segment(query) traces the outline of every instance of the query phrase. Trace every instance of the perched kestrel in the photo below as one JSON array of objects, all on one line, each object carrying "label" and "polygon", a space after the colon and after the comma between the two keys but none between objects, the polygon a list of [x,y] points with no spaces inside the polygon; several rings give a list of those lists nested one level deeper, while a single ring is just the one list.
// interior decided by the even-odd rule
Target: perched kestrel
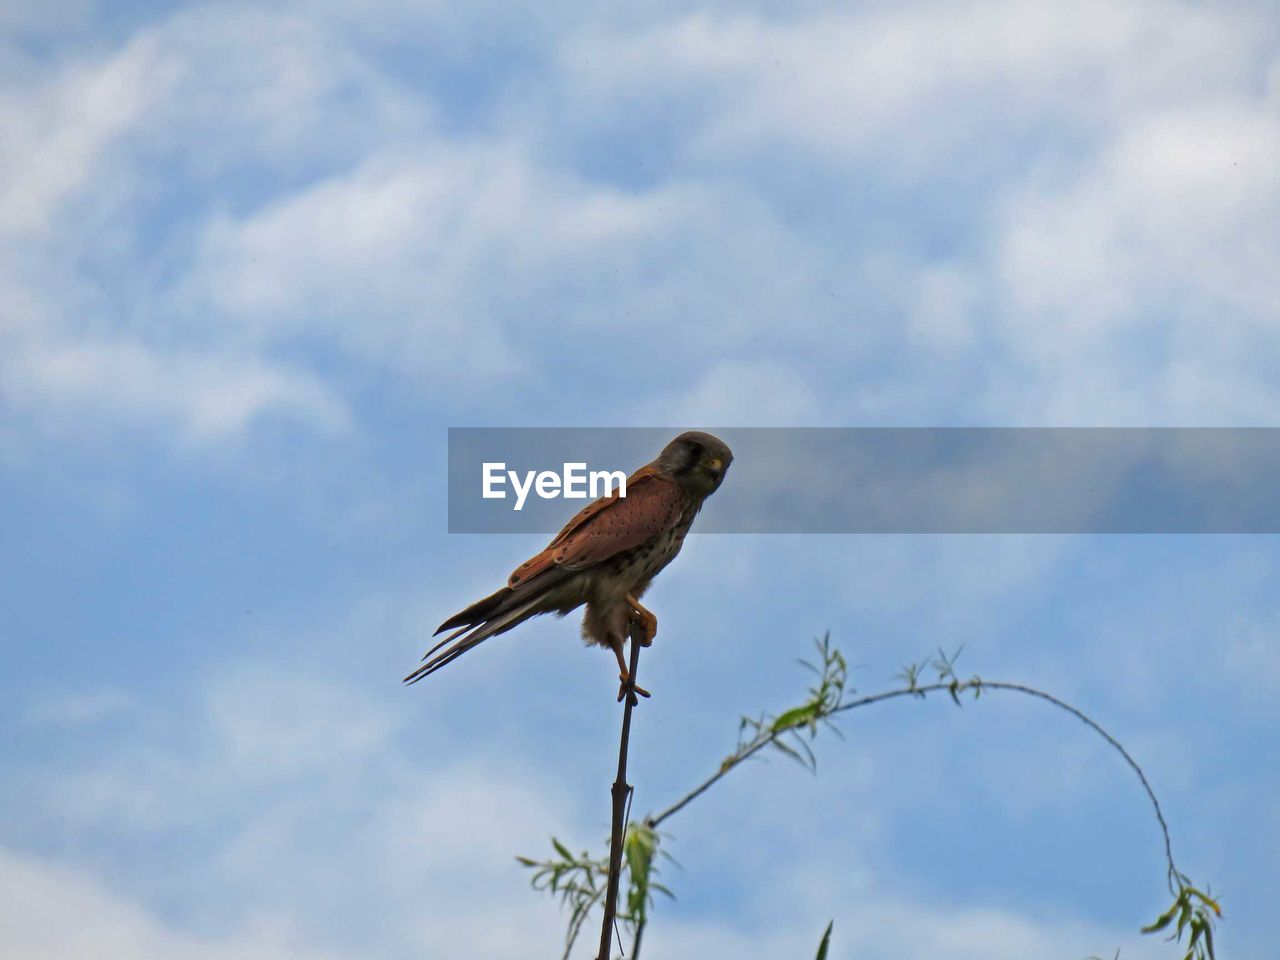
[{"label": "perched kestrel", "polygon": [[654,461],[636,471],[626,481],[624,498],[617,490],[582,509],[541,552],[518,566],[504,587],[449,618],[435,632],[453,631],[424,656],[424,663],[404,680],[411,684],[445,666],[486,639],[509,630],[536,615],[553,612],[562,616],[586,603],[581,635],[587,643],[611,647],[620,666],[620,698],[630,689],[647,696],[647,692],[631,684],[623,649],[632,619],[643,625],[644,647],[652,643],[657,631],[657,617],[638,602],[654,577],[676,556],[692,523],[707,497],[719,488],[733,457],[726,443],[705,432],[685,432],[671,441]]}]

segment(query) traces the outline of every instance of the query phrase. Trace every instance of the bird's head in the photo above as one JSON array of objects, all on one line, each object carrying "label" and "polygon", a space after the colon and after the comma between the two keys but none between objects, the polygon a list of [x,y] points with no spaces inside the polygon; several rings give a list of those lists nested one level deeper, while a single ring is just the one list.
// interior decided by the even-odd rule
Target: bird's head
[{"label": "bird's head", "polygon": [[732,452],[722,440],[708,433],[695,431],[680,434],[665,447],[655,462],[659,469],[671,477],[692,495],[700,498],[708,496],[718,488],[733,459]]}]

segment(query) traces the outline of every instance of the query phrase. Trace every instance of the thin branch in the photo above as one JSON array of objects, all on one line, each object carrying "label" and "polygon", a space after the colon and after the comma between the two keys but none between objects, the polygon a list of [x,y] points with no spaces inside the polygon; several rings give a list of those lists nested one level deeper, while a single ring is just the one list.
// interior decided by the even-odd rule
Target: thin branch
[{"label": "thin branch", "polygon": [[[1074,716],[1106,741],[1124,760],[1138,778],[1154,812],[1161,831],[1172,891],[1181,876],[1174,863],[1169,829],[1159,802],[1144,772],[1132,756],[1113,735],[1079,709],[1047,692],[1018,683],[984,680],[976,677],[966,681],[951,680],[922,685],[912,685],[862,697],[837,706],[830,713],[835,714],[894,699],[909,697],[923,697],[930,693],[947,692],[954,698],[967,691],[1001,690],[1018,693],[1042,700]],[[679,800],[659,813],[648,817],[647,824],[656,827],[700,796],[742,762],[766,747],[780,736],[782,731],[771,731],[746,747]]]},{"label": "thin branch", "polygon": [[561,960],[570,960],[570,955],[581,931],[590,913],[591,908],[599,899],[602,894],[596,893],[594,897],[584,903],[578,911],[573,915],[567,932],[565,948]]},{"label": "thin branch", "polygon": [[[829,718],[845,701],[847,678],[847,664],[841,652],[831,644],[828,633],[814,642],[821,662],[816,664],[806,660],[797,661],[817,676],[816,685],[808,689],[809,699],[801,705],[790,709],[777,716],[762,715],[758,718],[743,716],[740,725],[740,739],[735,751],[725,759],[715,773],[662,813],[648,818],[645,822],[652,829],[701,795],[732,769],[768,746],[772,746],[816,772],[816,759],[809,745],[801,736],[801,731],[807,731],[810,739],[815,735],[820,725],[838,732]],[[745,741],[741,739],[741,733],[748,730],[754,731],[754,735]]]},{"label": "thin branch", "polygon": [[834,712],[843,712],[892,698],[913,695],[921,696],[931,692],[947,691],[954,697],[967,690],[979,691],[998,690],[1017,693],[1039,699],[1073,716],[1093,731],[1120,755],[1138,779],[1155,814],[1161,833],[1167,864],[1171,877],[1179,875],[1173,859],[1170,832],[1159,801],[1142,768],[1122,744],[1110,733],[1080,709],[1045,691],[1019,683],[983,680],[976,677],[969,681],[959,682],[941,682],[904,690],[897,690],[861,698],[838,707]]},{"label": "thin branch", "polygon": [[731,762],[725,761],[719,769],[678,801],[657,815],[651,815],[646,822],[652,828],[656,828],[664,821],[682,809],[700,796],[742,762],[772,743],[780,734],[770,733],[762,736],[740,753],[734,755]]},{"label": "thin branch", "polygon": [[[627,783],[627,766],[632,709],[637,702],[636,694],[629,690],[624,700],[624,709],[620,737],[617,776],[612,788],[612,816],[609,866],[599,949],[598,960],[610,960],[619,886],[627,804],[631,786]],[[636,684],[639,653],[644,630],[638,623],[631,624],[629,673],[631,687]]]}]

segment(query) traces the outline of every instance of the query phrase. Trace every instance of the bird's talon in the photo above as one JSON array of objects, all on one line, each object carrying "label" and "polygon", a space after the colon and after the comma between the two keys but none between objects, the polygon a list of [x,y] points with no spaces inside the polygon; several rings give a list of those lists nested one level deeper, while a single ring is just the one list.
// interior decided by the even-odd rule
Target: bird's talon
[{"label": "bird's talon", "polygon": [[634,604],[631,625],[641,627],[641,632],[639,640],[640,646],[645,647],[651,646],[656,636],[657,630],[657,619],[653,612]]},{"label": "bird's talon", "polygon": [[616,701],[621,702],[626,695],[632,695],[632,702],[634,706],[636,700],[633,698],[637,695],[645,698],[651,698],[651,693],[644,688],[640,687],[632,682],[628,676],[623,673],[620,677],[620,688]]},{"label": "bird's talon", "polygon": [[645,607],[629,593],[625,599],[631,609],[631,625],[640,627],[640,637],[639,642],[641,646],[646,647],[651,645],[657,633],[657,616]]}]

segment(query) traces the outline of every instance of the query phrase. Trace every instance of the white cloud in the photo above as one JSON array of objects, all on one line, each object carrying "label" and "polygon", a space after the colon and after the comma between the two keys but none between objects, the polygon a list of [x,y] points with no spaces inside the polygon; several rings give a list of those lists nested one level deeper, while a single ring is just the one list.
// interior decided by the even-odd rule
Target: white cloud
[{"label": "white cloud", "polygon": [[55,78],[26,90],[0,90],[0,240],[16,237],[48,237],[54,227],[54,219],[63,206],[85,188],[97,171],[102,155],[132,129],[148,109],[165,96],[175,76],[171,64],[165,61],[157,44],[142,38],[103,62],[73,66]]},{"label": "white cloud", "polygon": [[323,960],[337,955],[299,947],[285,929],[262,917],[255,927],[221,938],[208,938],[181,931],[135,903],[130,902],[99,882],[71,868],[0,849],[0,952],[27,960],[66,960],[83,956],[106,960]]},{"label": "white cloud", "polygon": [[1047,108],[1063,123],[1127,113],[1138,105],[1201,86],[1226,84],[1247,74],[1248,64],[1235,57],[1205,57],[1205,50],[1230,54],[1250,45],[1249,18],[1240,11],[1218,15],[1184,3],[1157,1],[1118,6],[1096,0],[1086,3],[1025,2],[925,4],[839,13],[824,12],[773,19],[750,15],[696,14],[637,34],[586,32],[564,50],[562,66],[587,99],[604,107],[640,84],[657,82],[665,90],[692,88],[713,98],[701,144],[722,153],[772,140],[805,145],[836,156],[885,157],[900,174],[937,173],[939,166],[969,165],[979,158],[962,155],[997,146],[979,136],[1042,120]]},{"label": "white cloud", "polygon": [[[184,295],[214,309],[261,342],[323,337],[360,358],[413,375],[487,380],[516,370],[521,364],[483,304],[519,256],[547,255],[573,219],[583,225],[582,242],[593,242],[626,225],[602,209],[599,200],[563,198],[561,211],[546,210],[547,196],[532,171],[517,156],[498,148],[460,149],[448,143],[421,143],[426,159],[393,161],[385,158],[281,200],[239,221],[217,219],[207,230],[195,278]],[[534,250],[512,249],[536,233],[546,245]],[[464,367],[456,359],[464,354],[473,360]],[[478,279],[488,270],[492,275],[482,286]]]},{"label": "white cloud", "polygon": [[[1254,317],[1280,296],[1280,280],[1262,267],[1277,254],[1277,242],[1270,228],[1280,207],[1280,135],[1276,113],[1262,104],[1152,115],[1113,141],[1090,170],[1069,186],[1031,191],[1011,204],[1000,263],[1012,313],[1033,321],[1039,310],[1056,309],[1064,315],[1063,333],[1083,339],[1100,336],[1120,325],[1146,321],[1151,313],[1177,310],[1177,298],[1189,289],[1219,309]],[[1061,338],[1044,338],[1035,345],[1043,351],[1062,348]]]},{"label": "white cloud", "polygon": [[[1265,329],[1277,295],[1275,278],[1278,155],[1274,64],[1259,9],[1238,5],[1210,9],[1170,0],[1126,4],[1000,3],[931,4],[785,16],[701,13],[639,31],[586,30],[561,50],[562,94],[577,105],[587,125],[606,125],[610,107],[623,97],[676,103],[673,114],[689,131],[676,142],[678,164],[751,174],[749,189],[765,189],[779,156],[826,164],[846,178],[874,177],[880,187],[924,189],[944,235],[965,224],[961,250],[937,256],[929,225],[905,233],[877,224],[845,264],[876,297],[856,335],[827,315],[824,330],[847,351],[886,343],[893,352],[896,376],[883,393],[844,406],[880,418],[935,420],[950,410],[1000,423],[1264,423],[1277,400],[1264,370],[1276,360]],[[969,375],[936,361],[944,356],[974,364]],[[893,196],[906,217],[917,215],[912,195]],[[906,316],[902,336],[892,328],[895,315]]]},{"label": "white cloud", "polygon": [[206,711],[219,761],[231,768],[228,772],[238,780],[294,780],[306,774],[357,764],[384,749],[397,724],[389,710],[337,685],[295,670],[245,665],[218,678],[207,692]]},{"label": "white cloud", "polygon": [[261,165],[296,184],[331,166],[354,163],[379,148],[415,140],[435,120],[435,101],[431,95],[405,88],[355,44],[345,32],[320,18],[245,3],[230,11],[220,5],[197,5],[144,29],[142,36],[164,47],[177,75],[170,95],[160,100],[143,120],[147,139],[133,144],[133,156],[139,162],[172,164],[159,168],[167,180],[183,172],[197,176],[200,189],[218,191],[216,177],[230,170],[244,172]]},{"label": "white cloud", "polygon": [[262,362],[259,358],[191,352],[164,353],[127,340],[60,339],[43,329],[33,335],[0,339],[7,348],[0,360],[0,393],[13,408],[64,433],[89,434],[104,421],[119,419],[173,428],[187,442],[197,445],[234,438],[260,418],[280,415],[297,418],[325,431],[341,430],[348,424],[346,409],[314,375]]},{"label": "white cloud", "polygon": [[723,360],[712,365],[684,392],[655,399],[646,405],[642,417],[645,426],[657,423],[702,424],[716,426],[819,426],[826,419],[811,384],[802,371],[788,364],[771,360]]},{"label": "white cloud", "polygon": [[[512,855],[542,850],[549,830],[575,826],[566,792],[519,758],[450,756],[428,770],[409,760],[400,738],[409,714],[304,669],[243,662],[215,673],[174,706],[131,712],[127,728],[105,736],[87,758],[23,769],[12,782],[28,794],[23,816],[45,810],[60,834],[83,838],[91,851],[102,837],[158,844],[173,852],[123,865],[108,885],[92,878],[96,871],[0,857],[0,886],[30,884],[25,896],[7,904],[30,914],[30,921],[10,926],[0,906],[0,953],[25,956],[80,956],[91,937],[102,937],[109,957],[147,958],[168,949],[173,956],[227,960],[265,956],[312,957],[301,945],[320,942],[347,956],[421,954],[464,957],[520,954],[528,942],[554,943],[560,926],[554,905],[531,893]],[[40,920],[59,903],[84,906],[73,931]],[[177,920],[157,921],[146,906],[176,897],[183,905]],[[415,719],[446,728],[424,739],[450,743],[446,719],[418,708]],[[223,892],[216,899],[203,898],[212,882]]]},{"label": "white cloud", "polygon": [[[0,225],[24,244],[3,285],[24,328],[0,383],[24,418],[41,408],[152,427],[194,444],[236,437],[275,416],[333,432],[350,419],[337,381],[310,368],[312,352],[387,371],[461,407],[508,402],[511,379],[541,384],[548,358],[583,349],[603,323],[629,359],[665,363],[672,379],[655,387],[660,403],[717,412],[745,401],[713,397],[733,363],[765,374],[770,422],[819,414],[814,394],[848,418],[925,422],[952,415],[1020,422],[1264,419],[1275,392],[1255,370],[1224,391],[1225,371],[1250,367],[1274,296],[1275,99],[1259,93],[1267,55],[1248,8],[1206,10],[1170,0],[1130,4],[982,3],[798,14],[704,13],[662,21],[668,10],[578,25],[561,11],[540,42],[550,61],[537,82],[501,84],[463,132],[446,127],[430,89],[397,79],[366,30],[353,34],[332,14],[196,7],[145,27],[115,52],[8,89]],[[968,211],[960,249],[935,253],[927,224],[902,230],[875,222],[861,235],[857,196],[829,198],[804,217],[774,179],[778,150],[881,185],[950,185]],[[609,185],[583,173],[583,156],[618,123],[672,107],[670,152],[642,187]],[[439,10],[405,29],[450,19]]]},{"label": "white cloud", "polygon": [[195,330],[181,327],[177,305],[164,302],[157,278],[181,269],[186,223],[159,248],[154,234],[179,196],[201,216],[219,178],[245,168],[269,168],[296,177],[307,165],[351,155],[373,130],[412,132],[428,108],[410,103],[323,30],[298,18],[271,16],[243,7],[233,17],[213,8],[193,10],[141,30],[116,51],[63,66],[55,60],[52,75],[12,84],[0,94],[0,234],[7,260],[1,281],[0,392],[16,419],[59,434],[88,436],[124,424],[155,428],[192,447],[237,438],[265,417],[285,417],[331,433],[349,422],[345,404],[318,375],[245,345],[206,312]]},{"label": "white cloud", "polygon": [[943,263],[929,266],[908,281],[914,292],[915,302],[908,307],[908,333],[916,344],[928,348],[948,350],[969,345],[975,334],[974,300],[978,291],[978,283],[971,272],[957,266]]}]

